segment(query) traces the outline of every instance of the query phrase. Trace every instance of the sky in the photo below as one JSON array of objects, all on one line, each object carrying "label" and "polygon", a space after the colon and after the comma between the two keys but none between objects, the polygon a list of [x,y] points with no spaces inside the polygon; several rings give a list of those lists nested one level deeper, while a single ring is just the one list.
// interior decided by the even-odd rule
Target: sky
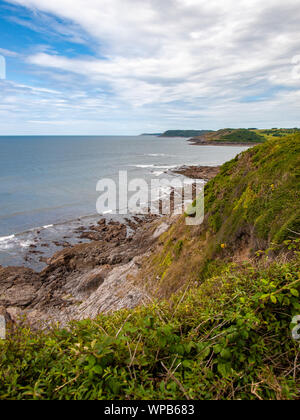
[{"label": "sky", "polygon": [[249,127],[263,128],[300,126],[300,1],[295,0],[179,0],[9,0],[0,2],[0,135],[131,135],[146,132],[160,132],[170,129],[211,129]]}]

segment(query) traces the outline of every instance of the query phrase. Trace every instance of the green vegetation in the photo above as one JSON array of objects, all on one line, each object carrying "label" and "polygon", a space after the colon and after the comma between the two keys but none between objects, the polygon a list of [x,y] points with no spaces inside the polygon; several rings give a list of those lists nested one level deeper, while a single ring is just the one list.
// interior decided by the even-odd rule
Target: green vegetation
[{"label": "green vegetation", "polygon": [[[210,278],[197,288],[177,294],[168,302],[157,303],[130,311],[123,311],[96,319],[73,323],[69,329],[55,329],[47,333],[34,333],[24,329],[20,330],[14,338],[0,345],[0,398],[21,399],[230,399],[294,399],[299,397],[299,378],[295,377],[295,359],[299,351],[299,344],[292,340],[290,324],[293,316],[300,311],[299,298],[300,282],[297,270],[299,259],[288,263],[261,264],[260,268],[248,263],[242,265],[228,264],[223,266],[219,275]],[[290,252],[296,253],[297,244],[289,243]]]},{"label": "green vegetation", "polygon": [[190,137],[201,136],[207,133],[212,132],[212,130],[169,130],[160,135],[162,136],[160,137],[184,137],[188,138]]},{"label": "green vegetation", "polygon": [[162,133],[144,133],[142,134],[140,135],[142,136],[161,136]]},{"label": "green vegetation", "polygon": [[207,143],[231,143],[242,144],[244,143],[248,145],[255,144],[263,143],[267,140],[273,140],[277,138],[283,138],[292,134],[296,134],[300,132],[300,129],[296,128],[290,129],[279,129],[275,128],[268,130],[260,130],[255,128],[243,129],[234,129],[228,128],[220,130],[204,133],[201,136],[200,134],[201,140]]},{"label": "green vegetation", "polygon": [[282,129],[274,128],[270,130],[255,130],[257,134],[263,135],[267,140],[269,140],[279,138],[287,136],[291,134],[295,134],[300,132],[300,129],[296,128],[288,129]]},{"label": "green vegetation", "polygon": [[277,140],[273,140],[249,150],[223,166],[219,175],[206,186],[206,210],[209,220],[208,226],[217,234],[218,241],[233,246],[242,234],[251,238],[251,246],[256,250],[273,242],[280,243],[289,237],[292,230],[299,232],[300,222],[299,196],[300,192],[300,135],[295,135]]},{"label": "green vegetation", "polygon": [[[147,284],[149,291],[160,298],[168,298],[186,283],[202,281],[206,279],[204,273],[209,262],[227,259],[247,259],[255,257],[255,253],[280,244],[293,236],[295,232],[300,232],[300,210],[299,205],[300,183],[300,135],[294,135],[280,139],[271,140],[244,152],[231,161],[222,166],[219,175],[205,186],[205,223],[197,228],[186,226],[184,217],[174,226],[162,236],[160,249],[151,255],[149,261],[145,263],[143,272],[139,281]],[[180,240],[184,242],[179,257],[177,257],[176,243]]]},{"label": "green vegetation", "polygon": [[264,136],[257,132],[249,129],[223,129],[216,132],[205,134],[205,141],[210,142],[230,143],[247,144],[252,144],[261,143],[266,140]]},{"label": "green vegetation", "polygon": [[229,133],[228,134],[224,134],[221,138],[216,140],[216,141],[238,143],[261,143],[265,141],[265,138],[261,135],[249,130],[245,129],[239,129],[237,130],[233,130]]},{"label": "green vegetation", "polygon": [[300,132],[300,129],[296,128],[288,129],[280,129],[276,128],[263,130],[254,128],[244,129],[234,129],[228,128],[216,131],[210,130],[169,130],[163,133],[142,134],[142,136],[150,135],[164,137],[179,137],[194,138],[200,137],[203,141],[208,142],[247,144],[257,144],[273,139],[285,137],[291,134],[295,134]]},{"label": "green vegetation", "polygon": [[299,294],[300,290],[299,261],[300,255],[299,184],[300,134],[290,136],[268,141],[245,152],[223,166],[219,175],[206,185],[206,216],[204,224],[198,227],[187,227],[183,216],[169,231],[161,236],[159,248],[145,262],[141,278],[136,278],[158,299],[148,306],[100,316],[95,320],[75,322],[65,329],[54,328],[46,332],[34,332],[21,327],[7,340],[0,343],[0,398],[19,399],[248,399],[298,399],[300,387],[299,372],[299,344],[292,339],[293,316],[300,314]]}]

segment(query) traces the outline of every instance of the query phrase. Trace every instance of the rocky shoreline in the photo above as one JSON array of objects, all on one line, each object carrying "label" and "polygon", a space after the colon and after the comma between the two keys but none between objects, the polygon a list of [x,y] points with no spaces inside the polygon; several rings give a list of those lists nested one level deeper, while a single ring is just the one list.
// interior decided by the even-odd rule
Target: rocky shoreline
[{"label": "rocky shoreline", "polygon": [[216,176],[219,172],[221,167],[219,166],[184,166],[182,167],[177,169],[173,171],[174,173],[186,176],[187,177],[193,179],[202,179],[206,181],[208,181]]},{"label": "rocky shoreline", "polygon": [[142,298],[146,298],[145,293],[133,286],[127,278],[128,273],[133,274],[139,267],[139,260],[141,256],[150,251],[158,236],[170,226],[170,222],[163,222],[154,215],[136,216],[134,221],[129,220],[131,233],[127,236],[128,226],[122,223],[101,219],[93,229],[82,233],[83,237],[93,239],[89,242],[65,248],[47,260],[47,267],[39,273],[25,267],[0,267],[0,313],[17,323],[24,320],[34,327],[42,327],[54,322],[59,322],[63,325],[71,320],[94,317],[101,312],[133,307],[140,303]]},{"label": "rocky shoreline", "polygon": [[[46,266],[40,273],[25,267],[0,267],[0,313],[13,324],[24,322],[28,323],[34,328],[43,328],[55,322],[65,325],[72,320],[77,320],[96,317],[99,313],[114,311],[124,308],[132,308],[152,299],[142,285],[138,286],[134,283],[134,279],[138,274],[144,258],[154,250],[161,235],[168,230],[178,217],[173,215],[164,217],[150,214],[146,215],[138,215],[125,218],[124,223],[103,218],[88,228],[83,226],[79,227],[73,232],[86,242],[71,246],[68,242],[60,241],[63,249],[55,253],[51,258],[45,259]],[[203,179],[208,180],[216,176],[219,171],[219,167],[206,167],[184,166],[173,172],[195,179]],[[30,252],[36,252],[33,247]]]}]

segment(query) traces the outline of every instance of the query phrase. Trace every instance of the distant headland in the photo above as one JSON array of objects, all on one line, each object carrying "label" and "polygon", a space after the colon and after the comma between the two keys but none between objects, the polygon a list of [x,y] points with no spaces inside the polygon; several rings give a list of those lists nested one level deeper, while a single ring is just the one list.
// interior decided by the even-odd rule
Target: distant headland
[{"label": "distant headland", "polygon": [[162,133],[144,133],[140,135],[143,136],[150,136],[169,137],[180,137],[189,138],[203,135],[214,131],[212,130],[168,130]]},{"label": "distant headland", "polygon": [[188,138],[192,145],[253,145],[265,142],[267,140],[285,136],[299,132],[300,132],[300,128],[277,128],[267,129],[247,128],[249,129],[241,128],[238,129],[227,128],[216,131],[212,130],[168,130],[163,133],[149,134],[142,134],[142,136],[174,137],[179,137]]}]

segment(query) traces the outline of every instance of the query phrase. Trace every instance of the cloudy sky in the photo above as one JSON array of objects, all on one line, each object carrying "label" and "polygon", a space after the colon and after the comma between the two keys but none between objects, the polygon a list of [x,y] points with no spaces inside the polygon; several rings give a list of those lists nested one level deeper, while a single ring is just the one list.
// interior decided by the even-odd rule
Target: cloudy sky
[{"label": "cloudy sky", "polygon": [[300,4],[299,0],[180,0],[0,0],[0,55],[6,59],[6,79],[3,79],[3,59],[0,70],[0,134],[138,134],[142,132],[158,132],[167,129],[215,129],[227,127],[258,127],[263,128],[300,126]]}]

